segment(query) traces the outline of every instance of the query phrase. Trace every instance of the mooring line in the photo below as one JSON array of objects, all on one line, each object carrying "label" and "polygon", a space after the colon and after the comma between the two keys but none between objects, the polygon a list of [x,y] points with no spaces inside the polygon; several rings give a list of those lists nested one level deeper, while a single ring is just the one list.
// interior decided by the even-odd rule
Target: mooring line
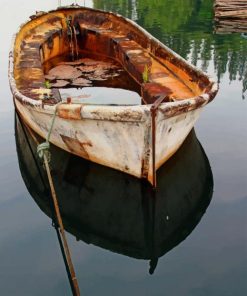
[{"label": "mooring line", "polygon": [[[80,296],[80,291],[73,264],[72,261],[70,252],[66,237],[62,219],[60,212],[56,194],[54,185],[49,165],[49,158],[47,153],[43,153],[42,158],[44,162],[45,167],[49,183],[51,195],[52,197],[53,207],[55,211],[55,217],[58,224],[54,223],[60,246],[65,265],[72,291],[73,296]],[[33,157],[41,179],[45,189],[46,189],[45,183],[42,175],[40,171],[30,143],[28,139],[27,135],[19,114],[16,112],[30,150]],[[53,126],[55,119],[55,114],[51,125],[50,132]],[[35,138],[36,145],[40,142]],[[47,139],[51,138],[50,137],[50,133],[49,131]]]},{"label": "mooring line", "polygon": [[69,248],[67,241],[60,211],[56,193],[55,188],[53,181],[49,164],[50,160],[50,147],[49,142],[50,138],[54,125],[58,106],[64,102],[59,102],[55,108],[55,110],[52,119],[51,125],[49,129],[47,137],[45,142],[38,145],[37,150],[38,153],[40,158],[43,159],[47,175],[51,193],[52,198],[55,211],[56,217],[58,223],[64,249],[71,277],[71,278],[73,285],[75,296],[79,296],[80,292],[79,287],[74,268]]}]

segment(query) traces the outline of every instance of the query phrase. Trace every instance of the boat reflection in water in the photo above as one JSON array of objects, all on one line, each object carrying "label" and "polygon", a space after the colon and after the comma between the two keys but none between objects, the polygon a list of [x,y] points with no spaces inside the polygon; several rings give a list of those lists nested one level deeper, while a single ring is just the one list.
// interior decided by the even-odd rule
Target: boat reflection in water
[{"label": "boat reflection in water", "polygon": [[[158,187],[154,192],[150,185],[124,173],[96,164],[70,154],[52,145],[51,150],[51,161],[52,173],[65,229],[76,237],[76,239],[118,253],[135,258],[150,260],[150,266],[149,273],[153,273],[160,257],[176,246],[188,236],[199,222],[210,202],[213,191],[213,178],[209,162],[202,147],[198,141],[193,129],[184,143],[176,154],[163,166],[159,170],[157,175]],[[31,195],[42,211],[52,219],[53,215],[45,172],[36,155],[37,144],[34,136],[20,122],[16,115],[16,143],[20,169],[24,181]]]}]

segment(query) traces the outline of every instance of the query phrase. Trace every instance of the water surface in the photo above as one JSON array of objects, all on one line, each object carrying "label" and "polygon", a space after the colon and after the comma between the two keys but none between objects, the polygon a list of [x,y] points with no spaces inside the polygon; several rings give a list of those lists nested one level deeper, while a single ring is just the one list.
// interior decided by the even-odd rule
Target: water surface
[{"label": "water surface", "polygon": [[[133,258],[133,254],[123,254],[124,244],[120,241],[118,248],[100,243],[96,236],[92,240],[92,230],[84,224],[84,240],[76,241],[75,232],[67,233],[82,295],[177,295],[200,296],[204,295],[223,296],[241,296],[247,293],[246,279],[247,275],[247,240],[246,233],[247,211],[247,136],[246,76],[247,66],[247,40],[239,34],[230,34],[218,35],[214,33],[212,6],[213,1],[193,0],[160,0],[104,1],[96,0],[86,4],[102,9],[115,11],[133,19],[159,39],[184,57],[217,79],[221,88],[214,101],[207,106],[195,127],[196,136],[201,143],[213,175],[213,191],[212,201],[203,210],[194,229],[184,233],[185,240],[171,246],[160,258],[153,274],[149,275],[149,266],[150,260]],[[55,7],[56,1],[35,1],[21,0],[17,2],[1,0],[2,17],[0,21],[1,55],[0,79],[1,83],[0,136],[0,256],[1,260],[0,275],[0,287],[1,295],[70,295],[70,289],[55,232],[50,219],[39,207],[29,192],[34,194],[38,191],[25,185],[26,179],[21,175],[16,146],[14,110],[7,77],[8,56],[12,35],[16,31],[18,26],[37,10],[47,10]],[[77,196],[80,188],[88,200],[102,189],[102,200],[113,199],[116,203],[123,198],[117,186],[110,195],[104,188],[108,184],[102,183],[87,187],[90,177],[86,182],[73,177],[74,170],[70,169],[65,177],[75,192],[68,197]],[[176,174],[170,175],[171,171],[167,170],[169,186],[163,188],[164,198],[169,198],[168,206],[173,199],[167,190],[176,184],[174,196],[183,196],[199,198],[197,185],[205,178],[205,172],[197,173],[198,184],[186,189],[183,182],[177,183]],[[171,219],[167,211],[160,213],[161,228],[169,222],[171,226],[176,227],[175,221],[180,221],[177,226],[188,224],[180,222],[183,212],[177,205],[177,211],[172,210],[177,219]],[[180,180],[186,180],[188,172],[195,173],[197,156],[192,153],[190,157],[180,171]],[[125,190],[126,198],[135,200],[138,185],[121,177],[118,181],[124,189],[134,185],[133,191]],[[97,202],[96,214],[105,213],[103,203]],[[122,218],[137,217],[126,210],[123,205]],[[146,237],[152,243],[153,228],[148,228]],[[150,205],[144,204],[142,208],[146,214],[150,212]],[[132,238],[136,232],[131,227],[126,233]],[[74,168],[77,161],[72,159],[69,168]],[[82,176],[90,176],[86,166]],[[36,176],[32,173],[33,180],[29,186],[35,185]],[[28,148],[24,143],[21,148],[27,153]],[[181,158],[175,158],[174,162],[181,164]],[[133,204],[133,208],[140,209],[140,204]],[[86,239],[85,234],[91,234],[91,239]],[[63,180],[58,178],[61,184],[65,184]],[[96,171],[99,175],[105,172]]]}]

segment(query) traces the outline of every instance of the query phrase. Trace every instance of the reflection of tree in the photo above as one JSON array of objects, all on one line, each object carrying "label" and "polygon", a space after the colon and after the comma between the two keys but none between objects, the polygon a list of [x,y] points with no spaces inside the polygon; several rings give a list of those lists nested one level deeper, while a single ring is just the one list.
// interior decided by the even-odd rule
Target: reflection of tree
[{"label": "reflection of tree", "polygon": [[135,9],[135,4],[137,0],[115,0],[111,1],[99,0],[93,0],[94,6],[96,8],[105,10],[110,11],[116,12],[129,18],[132,18],[133,14],[133,12]]},{"label": "reflection of tree", "polygon": [[211,61],[213,61],[214,67],[219,81],[224,74],[228,72],[230,81],[238,79],[243,81],[243,91],[247,90],[247,40],[243,38],[238,34],[218,35],[213,33],[213,0],[117,0],[107,1],[103,0],[94,0],[94,7],[117,12],[129,18],[135,18],[138,23],[169,47],[196,65],[200,61],[201,68],[206,71]]}]

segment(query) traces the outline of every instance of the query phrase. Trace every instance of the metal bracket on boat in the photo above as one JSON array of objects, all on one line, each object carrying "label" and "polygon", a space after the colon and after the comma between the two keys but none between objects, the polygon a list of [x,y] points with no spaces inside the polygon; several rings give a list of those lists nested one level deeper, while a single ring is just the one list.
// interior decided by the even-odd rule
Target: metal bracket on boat
[{"label": "metal bracket on boat", "polygon": [[156,145],[156,119],[157,111],[160,105],[164,100],[166,97],[166,95],[160,95],[155,101],[152,105],[150,109],[151,114],[151,118],[152,136],[152,178],[153,176],[152,184],[155,189],[157,185],[156,178],[156,168],[155,163]]}]

